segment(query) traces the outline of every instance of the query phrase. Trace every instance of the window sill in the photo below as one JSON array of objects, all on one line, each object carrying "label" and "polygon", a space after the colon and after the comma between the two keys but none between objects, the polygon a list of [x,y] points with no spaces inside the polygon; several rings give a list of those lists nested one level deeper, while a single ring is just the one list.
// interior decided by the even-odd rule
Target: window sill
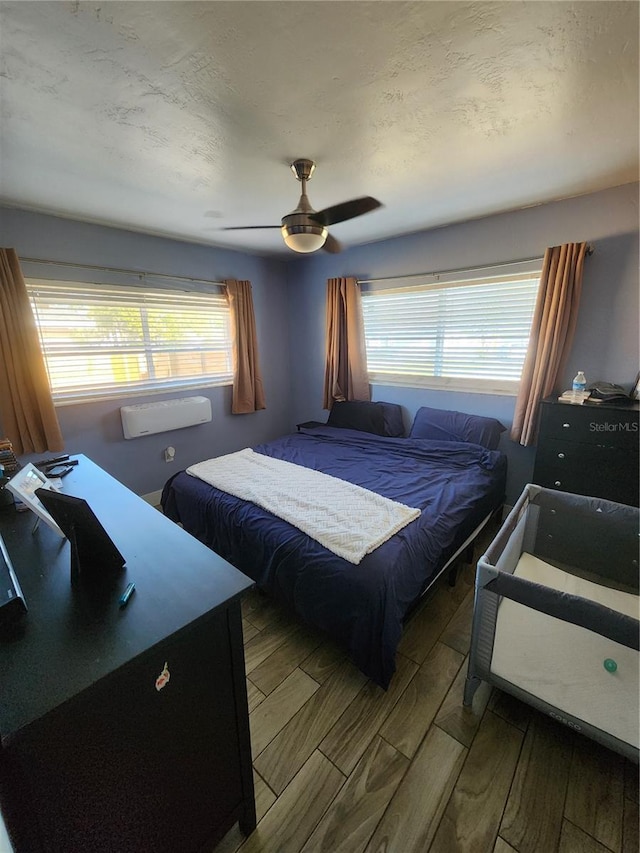
[{"label": "window sill", "polygon": [[441,391],[517,397],[519,389],[519,382],[499,382],[495,380],[454,379],[446,378],[392,375],[369,373],[369,383],[375,385],[381,385]]},{"label": "window sill", "polygon": [[101,394],[89,394],[59,399],[54,399],[54,407],[59,408],[79,404],[103,402],[111,400],[115,401],[180,392],[188,392],[216,387],[229,386],[233,384],[232,379],[225,378],[218,381],[210,380],[205,383],[197,383],[175,386],[167,386],[160,388],[122,390]]}]

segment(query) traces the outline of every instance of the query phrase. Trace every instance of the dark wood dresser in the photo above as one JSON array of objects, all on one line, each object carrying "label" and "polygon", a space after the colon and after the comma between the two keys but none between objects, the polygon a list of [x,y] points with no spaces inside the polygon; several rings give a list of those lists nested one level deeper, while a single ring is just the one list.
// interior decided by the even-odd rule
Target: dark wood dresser
[{"label": "dark wood dresser", "polygon": [[[126,561],[125,568],[95,579],[70,584],[70,545],[42,521],[34,532],[34,514],[6,509],[0,513],[0,532],[24,594],[28,610],[14,625],[4,626],[0,638],[0,787],[3,809],[16,851],[49,851],[59,853],[171,853],[211,849],[237,820],[246,834],[256,825],[239,597],[253,582],[84,457],[80,455],[78,464],[62,482],[63,493],[85,498]],[[130,581],[137,589],[126,607],[119,607],[119,598]]]},{"label": "dark wood dresser", "polygon": [[593,404],[576,405],[561,403],[555,397],[542,401],[540,409],[540,426],[533,478],[533,482],[548,488],[606,499],[633,506],[639,506],[639,404],[635,402],[629,405]]}]

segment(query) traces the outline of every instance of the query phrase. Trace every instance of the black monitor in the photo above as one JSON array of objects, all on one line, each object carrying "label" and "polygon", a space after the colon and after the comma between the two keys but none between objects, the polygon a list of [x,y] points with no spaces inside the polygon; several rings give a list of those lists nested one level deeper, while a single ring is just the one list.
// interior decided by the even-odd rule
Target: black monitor
[{"label": "black monitor", "polygon": [[90,507],[86,500],[50,489],[40,488],[35,493],[68,539],[71,546],[71,579],[73,583],[80,575],[94,576],[120,569],[124,566],[125,560]]}]

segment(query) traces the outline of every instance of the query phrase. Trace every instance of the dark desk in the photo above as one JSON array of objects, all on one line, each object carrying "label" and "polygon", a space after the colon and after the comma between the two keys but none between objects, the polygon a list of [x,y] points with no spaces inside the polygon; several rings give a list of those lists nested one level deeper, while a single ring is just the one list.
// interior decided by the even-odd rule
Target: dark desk
[{"label": "dark desk", "polygon": [[[63,481],[63,491],[86,499],[126,560],[126,567],[98,583],[83,578],[74,588],[70,583],[70,545],[42,522],[32,535],[35,515],[7,509],[0,512],[0,529],[29,608],[20,622],[0,639],[0,714],[2,803],[17,851],[150,851],[196,851],[219,840],[237,820],[246,833],[256,826],[239,597],[253,582],[81,455],[79,465]],[[130,580],[137,588],[127,607],[120,610],[117,601]],[[166,665],[170,679],[159,679]]]}]

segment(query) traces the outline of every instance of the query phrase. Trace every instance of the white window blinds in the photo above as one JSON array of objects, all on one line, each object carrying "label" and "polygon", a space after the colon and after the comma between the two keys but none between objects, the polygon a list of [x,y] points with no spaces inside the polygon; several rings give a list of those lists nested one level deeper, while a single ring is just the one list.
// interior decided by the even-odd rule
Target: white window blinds
[{"label": "white window blinds", "polygon": [[395,286],[362,285],[362,301],[369,377],[371,382],[390,383],[491,393],[516,393],[529,341],[531,322],[539,283],[541,262],[536,262],[536,269],[468,279],[456,278],[455,272],[441,277],[439,281]]},{"label": "white window blinds", "polygon": [[225,292],[184,291],[156,288],[28,279],[27,285],[54,398],[56,402],[114,396],[156,390],[217,384],[232,381],[231,340],[228,303]]}]

